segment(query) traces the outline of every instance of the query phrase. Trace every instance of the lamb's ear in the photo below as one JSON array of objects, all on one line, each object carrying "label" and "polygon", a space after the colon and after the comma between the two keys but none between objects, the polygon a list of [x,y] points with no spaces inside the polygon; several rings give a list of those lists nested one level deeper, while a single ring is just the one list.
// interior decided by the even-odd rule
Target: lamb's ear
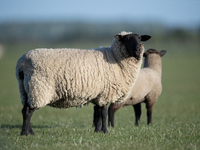
[{"label": "lamb's ear", "polygon": [[116,35],[114,36],[116,40],[117,39],[119,41],[123,41],[123,36],[121,35]]},{"label": "lamb's ear", "polygon": [[161,50],[160,53],[161,58],[163,56],[164,56],[167,51],[166,50]]},{"label": "lamb's ear", "polygon": [[141,41],[146,41],[150,39],[152,37],[148,35],[142,35],[141,37]]}]

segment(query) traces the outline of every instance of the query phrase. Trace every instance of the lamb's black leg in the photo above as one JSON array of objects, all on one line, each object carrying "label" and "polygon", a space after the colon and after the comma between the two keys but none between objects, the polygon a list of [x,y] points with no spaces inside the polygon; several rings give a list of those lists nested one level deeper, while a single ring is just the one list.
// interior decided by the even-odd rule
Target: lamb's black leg
[{"label": "lamb's black leg", "polygon": [[118,104],[111,103],[108,110],[108,126],[112,125],[110,126],[114,127],[114,122],[115,112],[124,105],[124,103]]},{"label": "lamb's black leg", "polygon": [[152,115],[153,105],[152,105],[147,102],[146,104],[147,114],[147,124],[150,125],[152,124]]},{"label": "lamb's black leg", "polygon": [[141,115],[141,103],[137,103],[139,104],[133,105],[135,113],[135,125],[138,126],[139,124],[140,119]]},{"label": "lamb's black leg", "polygon": [[104,133],[108,133],[106,125],[107,115],[107,105],[105,105],[101,107],[102,121],[102,130]]},{"label": "lamb's black leg", "polygon": [[22,128],[21,135],[28,135],[29,133],[33,135],[34,135],[34,132],[33,131],[30,123],[31,117],[35,109],[29,108],[31,107],[27,104],[25,104],[22,110],[23,119],[23,123]]},{"label": "lamb's black leg", "polygon": [[111,103],[108,109],[108,126],[114,127],[114,113],[115,115],[114,107],[114,103]]},{"label": "lamb's black leg", "polygon": [[101,111],[101,107],[100,107],[97,105],[96,104],[95,111],[95,116],[96,116],[94,120],[95,122],[95,132],[101,132],[101,128],[102,118]]}]

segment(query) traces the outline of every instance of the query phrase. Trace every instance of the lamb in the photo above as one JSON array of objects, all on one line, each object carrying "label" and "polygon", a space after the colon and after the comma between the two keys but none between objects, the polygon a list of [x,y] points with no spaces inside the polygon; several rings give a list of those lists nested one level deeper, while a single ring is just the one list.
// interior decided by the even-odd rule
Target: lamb
[{"label": "lamb", "polygon": [[[21,100],[23,107],[22,112],[23,118],[23,122],[21,134],[22,135],[34,134],[30,122],[33,112],[38,109],[47,105],[58,108],[67,108],[80,106],[91,102],[97,105],[100,109],[102,120],[106,121],[107,112],[107,108],[105,107],[107,103],[122,102],[126,100],[138,76],[140,67],[142,62],[142,57],[144,48],[140,41],[146,41],[152,37],[147,35],[139,36],[140,35],[125,32],[121,32],[120,34],[116,35],[110,47],[93,49],[50,49],[34,49],[24,54],[18,61],[16,67],[16,75],[18,82]],[[103,132],[107,133],[105,122],[102,124]],[[95,131],[99,133],[100,129],[96,126]]]},{"label": "lamb", "polygon": [[162,71],[162,66],[161,57],[165,55],[166,51],[162,50],[159,52],[154,49],[148,49],[144,54],[145,59],[144,62],[144,68],[140,70],[139,76],[129,96],[126,101],[120,104],[117,104],[111,103],[109,107],[108,114],[108,125],[114,127],[114,115],[117,110],[123,106],[133,105],[135,113],[135,125],[139,125],[140,118],[141,114],[141,104],[142,102],[146,103],[147,115],[147,124],[152,124],[152,113],[153,107],[156,102],[162,91],[161,77]]}]

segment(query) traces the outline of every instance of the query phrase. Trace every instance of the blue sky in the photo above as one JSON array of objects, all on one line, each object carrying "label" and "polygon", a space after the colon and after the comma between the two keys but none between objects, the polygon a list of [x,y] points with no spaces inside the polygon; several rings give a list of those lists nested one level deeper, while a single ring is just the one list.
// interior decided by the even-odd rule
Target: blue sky
[{"label": "blue sky", "polygon": [[96,22],[100,21],[103,22],[124,21],[137,22],[145,22],[162,23],[171,26],[176,26],[193,27],[200,26],[200,0],[172,0],[174,1],[166,0],[129,0],[102,0],[98,1],[90,0],[51,0],[36,0],[32,1],[26,0],[0,0],[0,23],[4,22],[23,21],[50,21],[61,20],[65,21],[72,20],[76,20]]}]

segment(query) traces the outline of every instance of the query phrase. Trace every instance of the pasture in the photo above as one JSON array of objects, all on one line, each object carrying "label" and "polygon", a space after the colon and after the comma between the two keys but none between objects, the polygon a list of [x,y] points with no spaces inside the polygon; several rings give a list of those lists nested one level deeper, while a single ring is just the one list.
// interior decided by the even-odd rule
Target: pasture
[{"label": "pasture", "polygon": [[200,44],[196,41],[190,41],[182,42],[173,41],[164,43],[145,43],[145,49],[152,48],[159,50],[165,49],[168,53],[162,58],[163,68],[163,73],[162,77],[163,91],[154,107],[152,118],[153,123],[150,127],[146,123],[146,111],[144,103],[142,106],[142,115],[139,127],[134,127],[134,112],[132,106],[122,108],[115,114],[115,129],[108,128],[109,134],[98,133],[94,133],[94,128],[92,127],[93,105],[91,104],[82,108],[59,109],[53,108],[47,106],[34,112],[31,122],[36,136],[20,136],[22,121],[22,116],[21,111],[22,107],[19,94],[17,81],[15,75],[15,68],[18,58],[27,51],[39,47],[50,47],[54,48],[59,47],[92,48],[102,46],[109,46],[111,43],[93,43],[89,45],[82,43],[77,46],[76,43],[51,45],[39,44],[20,44],[4,45],[4,54],[0,61],[0,149],[76,149],[146,149],[150,150],[181,149],[192,149],[190,150],[200,149],[200,67]]}]

